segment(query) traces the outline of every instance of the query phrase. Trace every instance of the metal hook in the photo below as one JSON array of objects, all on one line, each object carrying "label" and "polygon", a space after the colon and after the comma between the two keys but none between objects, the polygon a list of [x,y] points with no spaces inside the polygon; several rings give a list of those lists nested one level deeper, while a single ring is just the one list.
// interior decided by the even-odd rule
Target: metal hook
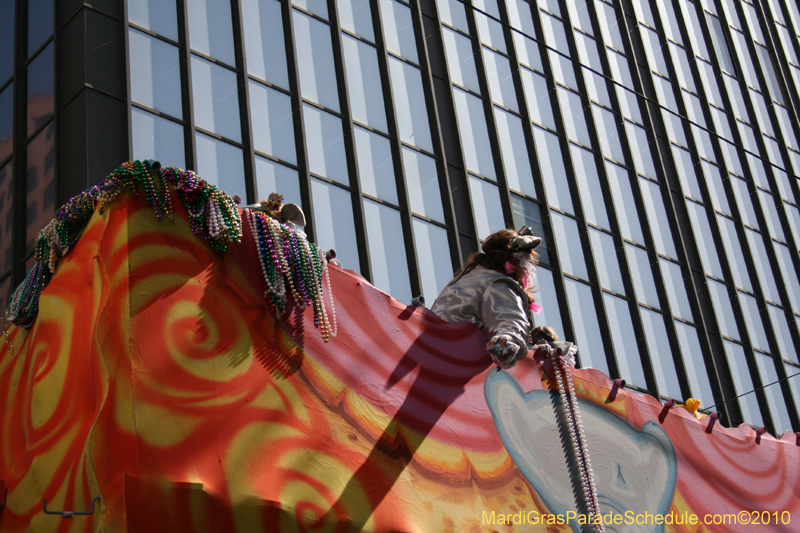
[{"label": "metal hook", "polygon": [[670,399],[663,405],[661,413],[659,415],[659,422],[663,424],[666,417],[669,412],[670,409],[675,405],[675,401],[672,399]]},{"label": "metal hook", "polygon": [[606,401],[607,404],[616,400],[617,393],[620,388],[624,388],[626,384],[626,380],[622,379],[615,379]]},{"label": "metal hook", "polygon": [[718,412],[716,412],[709,415],[709,419],[708,424],[706,429],[706,433],[711,434],[713,430],[715,424],[718,419],[719,419],[720,415]]},{"label": "metal hook", "polygon": [[421,296],[414,297],[412,300],[411,305],[417,307],[425,307],[425,299],[423,295],[419,295]]},{"label": "metal hook", "polygon": [[46,497],[43,501],[43,512],[46,514],[57,515],[61,515],[62,519],[71,518],[75,516],[86,515],[90,515],[94,514],[96,502],[100,501],[102,499],[98,496],[93,499],[92,503],[92,507],[91,511],[87,512],[69,511],[47,511]]}]

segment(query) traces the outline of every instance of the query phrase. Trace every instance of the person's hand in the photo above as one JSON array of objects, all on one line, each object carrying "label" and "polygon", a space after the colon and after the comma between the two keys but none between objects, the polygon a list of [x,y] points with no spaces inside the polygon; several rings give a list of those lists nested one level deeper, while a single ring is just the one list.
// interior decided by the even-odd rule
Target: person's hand
[{"label": "person's hand", "polygon": [[502,334],[500,335],[494,335],[487,345],[487,349],[492,359],[499,368],[507,369],[514,365],[516,361],[515,357],[520,347],[507,335]]}]

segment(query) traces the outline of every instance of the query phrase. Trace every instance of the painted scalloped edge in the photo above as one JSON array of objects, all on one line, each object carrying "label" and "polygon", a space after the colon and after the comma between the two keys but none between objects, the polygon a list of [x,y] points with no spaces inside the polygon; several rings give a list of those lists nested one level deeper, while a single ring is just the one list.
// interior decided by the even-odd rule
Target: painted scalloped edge
[{"label": "painted scalloped edge", "polygon": [[[663,404],[651,395],[629,389],[619,388],[617,394],[615,402],[619,402],[623,398],[643,404],[659,413],[663,408]],[[585,369],[575,369],[576,377],[590,382],[609,393],[614,383],[610,377],[598,369],[587,368]],[[756,430],[744,422],[735,428],[726,427],[718,423],[714,428],[713,433],[719,432],[729,437],[745,440],[756,440]],[[790,430],[787,430],[778,438],[767,432],[761,436],[761,445],[770,442],[780,443],[796,447],[796,434]],[[687,422],[701,425],[705,428],[708,423],[707,419],[697,419],[685,410],[672,408],[669,416],[678,416]],[[587,400],[597,402],[592,398],[584,398]],[[658,422],[657,415],[653,420]]]}]

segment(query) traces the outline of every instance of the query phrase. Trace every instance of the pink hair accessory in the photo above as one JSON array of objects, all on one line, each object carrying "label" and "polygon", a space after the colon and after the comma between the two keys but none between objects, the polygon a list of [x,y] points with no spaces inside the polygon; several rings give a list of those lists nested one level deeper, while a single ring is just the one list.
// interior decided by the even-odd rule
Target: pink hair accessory
[{"label": "pink hair accessory", "polygon": [[516,272],[516,268],[513,265],[513,264],[508,261],[506,261],[505,265],[505,269],[507,274],[510,275]]},{"label": "pink hair accessory", "polygon": [[531,302],[530,304],[530,308],[535,314],[539,314],[543,308],[539,305],[535,303]]}]

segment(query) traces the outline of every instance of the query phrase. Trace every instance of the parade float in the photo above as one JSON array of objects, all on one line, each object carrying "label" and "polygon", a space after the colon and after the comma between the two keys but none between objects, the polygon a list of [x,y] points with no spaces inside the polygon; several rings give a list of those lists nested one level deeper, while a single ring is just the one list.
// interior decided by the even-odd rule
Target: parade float
[{"label": "parade float", "polygon": [[100,184],[72,199],[39,235],[35,265],[12,299],[0,354],[0,531],[148,531],[307,531],[443,532],[454,531],[672,531],[677,532],[796,531],[800,520],[800,453],[794,433],[777,438],[747,426],[731,428],[628,390],[595,369],[573,370],[567,358],[538,351],[509,371],[497,371],[485,350],[486,335],[469,323],[445,323],[424,307],[405,305],[377,289],[358,274],[327,263],[325,255],[296,228],[244,207],[191,172],[136,163],[124,164]]}]

